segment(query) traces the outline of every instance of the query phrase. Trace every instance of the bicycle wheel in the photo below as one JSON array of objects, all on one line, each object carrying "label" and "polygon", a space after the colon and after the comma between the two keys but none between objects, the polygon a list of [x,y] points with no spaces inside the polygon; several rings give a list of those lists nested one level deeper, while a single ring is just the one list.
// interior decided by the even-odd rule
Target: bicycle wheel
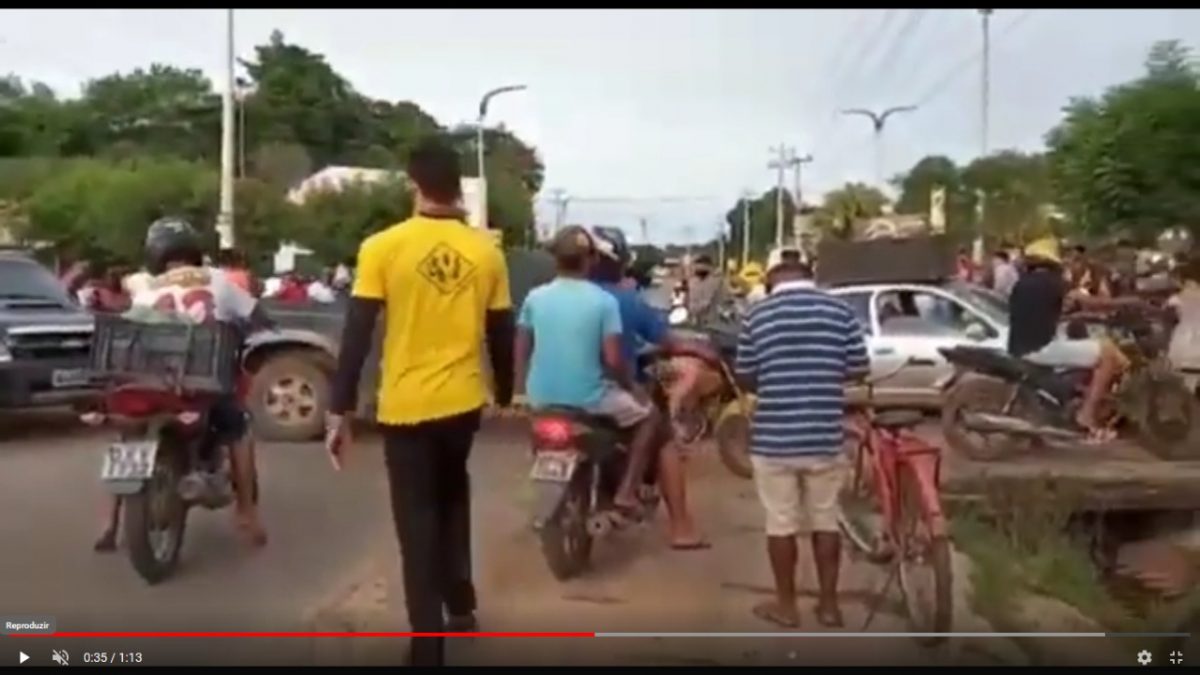
[{"label": "bicycle wheel", "polygon": [[[947,535],[933,536],[926,525],[921,504],[921,487],[909,467],[904,466],[899,473],[899,561],[899,580],[911,631],[919,633],[947,633],[951,628],[953,607],[950,545]],[[945,641],[945,636],[927,636],[916,639],[927,646]]]},{"label": "bicycle wheel", "polygon": [[[876,497],[865,472],[856,471],[852,480],[847,482],[839,496],[838,524],[844,538],[850,542],[852,553],[856,553],[876,564],[885,564],[891,560],[891,547],[884,545],[883,518],[879,510]],[[859,453],[866,453],[865,448],[860,448]]]}]

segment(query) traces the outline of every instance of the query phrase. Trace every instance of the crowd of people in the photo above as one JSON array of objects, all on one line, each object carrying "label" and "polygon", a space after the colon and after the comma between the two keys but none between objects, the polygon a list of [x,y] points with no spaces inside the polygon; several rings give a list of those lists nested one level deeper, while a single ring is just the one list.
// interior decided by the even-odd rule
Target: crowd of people
[{"label": "crowd of people", "polygon": [[[676,423],[680,394],[659,391],[638,356],[647,345],[675,354],[721,359],[713,344],[676,334],[662,312],[644,301],[645,272],[633,269],[630,248],[619,229],[567,227],[549,245],[557,267],[554,280],[532,290],[514,312],[505,260],[493,238],[464,222],[458,153],[432,138],[412,150],[407,172],[416,189],[414,216],[364,240],[353,273],[344,265],[312,280],[291,272],[259,284],[237,254],[204,261],[191,227],[172,220],[156,223],[148,233],[146,268],[134,272],[113,268],[94,276],[79,268],[63,279],[84,305],[100,312],[187,302],[197,288],[208,293],[205,318],[264,318],[256,299],[329,302],[347,293],[346,317],[326,428],[325,446],[335,470],[351,459],[352,413],[377,320],[385,327],[376,419],[382,430],[393,517],[402,555],[405,600],[412,631],[431,634],[475,630],[477,601],[472,575],[469,457],[485,403],[507,406],[520,394],[535,408],[568,406],[609,418],[629,433],[628,461],[614,498],[618,517],[633,522],[645,517],[639,493],[653,464],[668,515],[667,539],[674,550],[709,549],[688,506],[685,465],[690,434]],[[851,308],[815,285],[812,266],[792,251],[772,258],[759,297],[739,318],[734,372],[742,388],[755,394],[750,443],[756,487],[764,512],[765,546],[775,581],[775,597],[752,608],[759,619],[789,628],[801,624],[795,580],[799,554],[797,535],[808,532],[817,574],[816,621],[830,628],[844,624],[837,598],[841,543],[837,522],[838,499],[847,468],[844,447],[845,386],[870,370],[863,329]],[[1119,350],[1102,340],[1066,340],[1058,326],[1071,306],[1102,309],[1121,305],[1138,285],[1127,255],[1110,270],[1096,265],[1079,246],[1063,257],[1057,240],[1044,238],[1019,252],[997,251],[986,274],[960,259],[959,274],[1010,298],[1010,353],[1040,363],[1090,368],[1096,372],[1077,422],[1097,433],[1096,407],[1127,362]],[[229,399],[223,417],[238,478],[238,524],[258,546],[267,541],[247,486],[254,480],[254,458],[241,402]],[[1177,266],[1180,289],[1169,301],[1177,323],[1171,355],[1200,369],[1200,263],[1192,259]],[[687,303],[694,322],[714,319],[729,289],[708,259],[699,257],[689,278]],[[409,659],[420,666],[443,663],[442,637],[414,639]],[[116,508],[95,548],[109,551],[115,544]],[[491,364],[491,378],[484,375],[484,349]]]}]

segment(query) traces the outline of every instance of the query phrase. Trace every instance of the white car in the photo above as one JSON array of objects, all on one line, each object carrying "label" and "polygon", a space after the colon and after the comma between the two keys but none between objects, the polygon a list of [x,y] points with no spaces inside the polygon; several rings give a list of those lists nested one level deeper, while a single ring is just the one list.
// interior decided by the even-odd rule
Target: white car
[{"label": "white car", "polygon": [[[864,328],[873,378],[896,373],[874,386],[876,403],[889,406],[940,407],[941,388],[953,373],[953,368],[938,351],[942,348],[963,345],[985,346],[1006,350],[1009,326],[1007,300],[989,289],[963,282],[947,282],[942,284],[896,283],[839,286],[828,291],[847,302],[855,311]],[[896,372],[905,362],[910,365]]]}]

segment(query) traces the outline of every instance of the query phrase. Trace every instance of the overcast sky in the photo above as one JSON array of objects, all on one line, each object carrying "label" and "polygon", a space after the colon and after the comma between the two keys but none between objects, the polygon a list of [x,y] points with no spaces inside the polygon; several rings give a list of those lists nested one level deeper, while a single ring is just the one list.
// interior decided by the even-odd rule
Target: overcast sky
[{"label": "overcast sky", "polygon": [[[881,108],[921,102],[919,111],[891,118],[884,136],[886,174],[895,174],[930,152],[967,160],[980,152],[981,23],[975,10],[237,10],[238,55],[247,56],[277,28],[290,40],[322,53],[359,91],[374,97],[415,101],[445,125],[472,120],[482,92],[503,84],[526,83],[530,90],[496,98],[488,115],[537,147],[548,168],[539,213],[549,220],[548,189],[561,188],[578,199],[569,206],[568,221],[617,224],[637,236],[639,219],[646,218],[652,239],[710,238],[741,189],[767,190],[776,178],[767,168],[769,147],[783,142],[815,157],[805,168],[803,189],[813,197],[848,180],[874,180],[874,158],[869,121],[834,114],[841,107]],[[1108,85],[1137,76],[1149,45],[1160,39],[1179,39],[1192,46],[1200,35],[1200,10],[997,10],[992,21],[991,148],[1037,149],[1069,96],[1100,93]],[[156,61],[201,68],[223,87],[224,10],[0,10],[0,70],[47,82],[63,94],[76,95],[82,80]],[[606,198],[638,199],[624,202],[586,202]]]}]

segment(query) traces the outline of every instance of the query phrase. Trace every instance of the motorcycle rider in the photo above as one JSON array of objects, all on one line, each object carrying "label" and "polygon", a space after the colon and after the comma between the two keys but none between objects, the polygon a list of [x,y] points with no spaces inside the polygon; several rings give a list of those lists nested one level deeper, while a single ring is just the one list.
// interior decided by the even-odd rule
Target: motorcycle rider
[{"label": "motorcycle rider", "polygon": [[652,456],[659,424],[658,413],[632,379],[632,368],[623,363],[621,343],[622,329],[618,301],[590,281],[590,269],[595,257],[595,241],[587,229],[573,225],[558,232],[551,246],[557,265],[557,278],[529,292],[520,310],[514,351],[518,386],[523,386],[534,409],[558,406],[577,408],[612,420],[619,428],[632,432],[626,474],[613,497],[616,513],[627,520],[639,520],[642,516],[638,491]]},{"label": "motorcycle rider", "polygon": [[[252,326],[271,325],[256,300],[218,269],[205,266],[200,236],[185,219],[168,217],[157,220],[148,229],[144,246],[145,268],[153,277],[147,286],[134,295],[128,316],[135,319],[148,311],[171,312],[197,323],[211,320],[227,322],[245,322]],[[255,547],[265,545],[267,537],[259,517],[254,497],[256,473],[253,439],[249,434],[246,411],[235,394],[227,394],[217,399],[210,410],[211,423],[218,436],[218,445],[229,445],[236,496],[236,519],[238,527]],[[115,551],[117,530],[119,526],[119,498],[112,497],[103,531],[93,547],[98,551]]]},{"label": "motorcycle rider", "polygon": [[[649,375],[639,366],[638,355],[643,345],[655,345],[669,352],[691,351],[702,347],[687,344],[673,337],[662,314],[648,305],[636,289],[630,289],[621,283],[632,258],[624,233],[619,228],[596,226],[590,230],[596,245],[596,257],[591,274],[591,279],[617,300],[622,323],[621,346],[623,364],[632,370],[630,376],[637,386],[644,387]],[[708,548],[709,544],[698,532],[687,504],[684,459],[680,447],[671,437],[671,428],[665,414],[657,417],[659,425],[659,484],[668,512],[670,546],[677,550],[695,550]],[[629,462],[625,481],[636,481],[639,475],[634,463]],[[654,401],[660,408],[662,401]]]},{"label": "motorcycle rider", "polygon": [[1097,417],[1099,405],[1116,380],[1129,366],[1129,360],[1112,341],[1105,339],[1068,339],[1060,331],[1059,325],[1065,308],[1073,305],[1089,310],[1104,310],[1130,303],[1096,296],[1084,289],[1068,287],[1058,240],[1051,236],[1030,243],[1025,250],[1026,269],[1012,289],[1010,300],[1010,328],[1008,348],[1010,354],[1044,366],[1090,369],[1092,374],[1084,400],[1075,421],[1088,432],[1091,441],[1111,440],[1111,431],[1103,428]]}]

